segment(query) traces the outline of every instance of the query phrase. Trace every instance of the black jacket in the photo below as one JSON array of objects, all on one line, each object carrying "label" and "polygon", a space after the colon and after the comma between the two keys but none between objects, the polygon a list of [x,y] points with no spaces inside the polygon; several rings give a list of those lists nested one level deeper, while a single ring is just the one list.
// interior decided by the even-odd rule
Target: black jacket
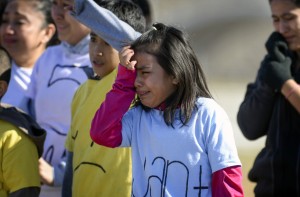
[{"label": "black jacket", "polygon": [[[287,196],[300,197],[300,115],[294,108],[285,98],[280,92],[275,92],[262,82],[260,75],[261,71],[259,69],[257,77],[255,82],[248,85],[244,101],[241,104],[238,112],[237,119],[240,128],[245,137],[251,140],[254,140],[266,135],[266,142],[265,146],[258,155],[252,168],[249,173],[249,179],[257,184],[254,191],[257,197],[280,196]],[[292,67],[292,75],[298,84],[300,81],[300,70],[296,72],[294,67]]]}]

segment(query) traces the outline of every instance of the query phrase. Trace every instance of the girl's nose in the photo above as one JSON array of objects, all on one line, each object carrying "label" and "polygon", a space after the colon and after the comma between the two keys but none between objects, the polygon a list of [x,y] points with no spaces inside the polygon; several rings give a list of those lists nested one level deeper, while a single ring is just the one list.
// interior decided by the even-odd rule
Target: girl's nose
[{"label": "girl's nose", "polygon": [[137,74],[134,84],[134,86],[137,88],[142,86],[142,81],[138,75]]}]

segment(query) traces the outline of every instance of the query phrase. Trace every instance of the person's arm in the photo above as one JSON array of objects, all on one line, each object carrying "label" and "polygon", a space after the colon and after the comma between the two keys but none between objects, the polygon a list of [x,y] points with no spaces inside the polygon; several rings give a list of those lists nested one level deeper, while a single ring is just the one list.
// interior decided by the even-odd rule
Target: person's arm
[{"label": "person's arm", "polygon": [[239,126],[243,133],[245,137],[251,140],[256,139],[266,134],[267,129],[269,125],[269,121],[273,112],[275,100],[280,96],[280,91],[284,83],[289,80],[293,78],[291,74],[291,69],[292,59],[291,61],[288,45],[284,38],[281,34],[277,32],[273,32],[269,37],[265,45],[268,53],[265,57],[261,64],[255,84],[248,87],[245,99],[241,105],[237,117]]},{"label": "person's arm", "polygon": [[62,189],[62,197],[72,197],[72,193],[73,175],[73,164],[72,166],[73,158],[73,153],[68,151],[67,151],[67,155],[66,168],[63,180]]},{"label": "person's arm", "polygon": [[141,35],[141,33],[136,31],[129,25],[125,22],[122,21],[110,11],[106,9],[101,7],[93,0],[65,0],[65,4],[74,9],[70,12],[76,19],[88,27],[94,32],[102,38],[114,48],[120,51],[125,46],[129,45]]},{"label": "person's arm", "polygon": [[266,84],[261,80],[261,68],[264,64],[265,60],[261,62],[261,66],[258,72],[256,80],[254,83],[250,83],[247,87],[246,93],[244,99],[241,104],[238,111],[237,116],[237,122],[239,127],[243,134],[247,139],[254,140],[265,135],[267,130],[274,106],[275,98],[276,93]]},{"label": "person's arm", "polygon": [[53,167],[42,158],[40,158],[39,161],[39,171],[41,180],[43,184],[49,185],[53,186],[54,176]]},{"label": "person's arm", "polygon": [[92,121],[90,133],[92,140],[98,144],[109,147],[117,147],[121,144],[122,138],[121,129],[122,131],[122,123],[121,123],[123,115],[127,112],[133,99],[135,95],[134,83],[136,72],[127,69],[119,64],[117,77],[112,89],[106,96],[105,100],[97,111]]},{"label": "person's arm", "polygon": [[66,164],[66,162],[63,158],[61,161],[58,165],[54,166],[52,166],[46,161],[42,158],[40,158],[39,161],[39,170],[41,179],[44,184],[51,186],[61,186],[63,181],[63,177],[65,172]]},{"label": "person's arm", "polygon": [[285,97],[293,106],[298,112],[299,114],[300,112],[300,86],[295,80],[291,79],[289,80],[287,80],[283,85],[281,89],[281,92]]},{"label": "person's arm", "polygon": [[121,144],[122,140],[122,119],[123,115],[127,112],[135,96],[135,90],[134,83],[136,75],[135,67],[136,61],[131,59],[134,54],[133,50],[128,47],[124,47],[124,48],[119,54],[120,60],[120,64],[118,68],[118,73],[115,82],[111,91],[107,93],[105,100],[104,100],[94,116],[91,127],[90,131],[90,135],[93,141],[101,145],[109,147],[117,147]]},{"label": "person's arm", "polygon": [[243,197],[244,195],[242,184],[242,171],[240,166],[232,166],[234,167],[230,167],[214,172],[212,178],[212,197],[221,197],[219,196],[226,197]]}]

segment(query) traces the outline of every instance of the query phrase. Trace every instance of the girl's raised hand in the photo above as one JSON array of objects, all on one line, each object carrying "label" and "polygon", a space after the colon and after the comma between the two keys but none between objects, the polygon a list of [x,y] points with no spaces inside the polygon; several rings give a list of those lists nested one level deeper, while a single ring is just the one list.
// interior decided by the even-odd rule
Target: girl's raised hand
[{"label": "girl's raised hand", "polygon": [[119,54],[120,64],[125,67],[129,70],[134,70],[135,68],[135,66],[137,62],[136,60],[131,60],[132,56],[133,58],[134,52],[131,48],[130,50],[130,46],[127,46],[123,48]]}]

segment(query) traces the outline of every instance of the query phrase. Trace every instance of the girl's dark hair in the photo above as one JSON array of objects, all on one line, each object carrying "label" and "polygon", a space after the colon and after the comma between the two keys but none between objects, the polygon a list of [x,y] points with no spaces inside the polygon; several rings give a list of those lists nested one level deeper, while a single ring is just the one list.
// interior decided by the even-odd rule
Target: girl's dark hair
[{"label": "girl's dark hair", "polygon": [[[300,7],[300,0],[288,0],[294,3],[297,7]],[[270,3],[274,0],[269,0],[269,4]]]},{"label": "girl's dark hair", "polygon": [[[161,23],[157,23],[153,25],[152,29],[143,34],[133,43],[131,47],[136,53],[143,52],[150,54],[156,57],[159,64],[164,70],[168,74],[178,80],[177,90],[165,101],[167,105],[166,109],[164,111],[164,119],[167,125],[172,125],[175,118],[175,112],[179,105],[180,107],[180,119],[183,125],[187,124],[191,117],[193,111],[196,107],[195,103],[198,97],[203,97],[212,98],[207,85],[205,77],[200,64],[185,34],[181,31],[173,27],[165,25]],[[141,101],[138,97],[134,102],[135,105],[140,105]],[[145,110],[148,107],[143,106]]]}]

